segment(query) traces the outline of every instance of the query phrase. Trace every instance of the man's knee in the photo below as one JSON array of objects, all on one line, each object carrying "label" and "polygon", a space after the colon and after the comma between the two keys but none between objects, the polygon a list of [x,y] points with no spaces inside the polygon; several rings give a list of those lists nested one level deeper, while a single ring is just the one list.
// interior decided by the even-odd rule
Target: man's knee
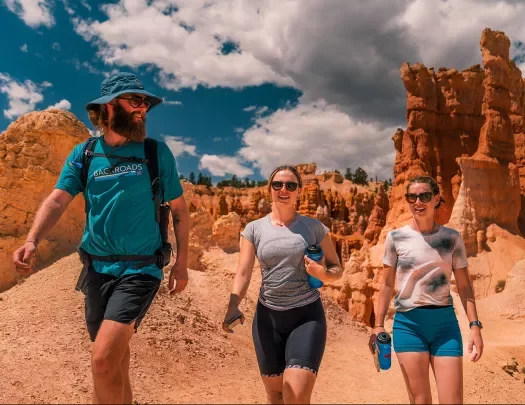
[{"label": "man's knee", "polygon": [[109,378],[119,372],[120,372],[122,363],[121,361],[117,361],[110,351],[106,350],[99,350],[95,344],[92,351],[91,361],[93,374],[97,376],[103,376]]}]

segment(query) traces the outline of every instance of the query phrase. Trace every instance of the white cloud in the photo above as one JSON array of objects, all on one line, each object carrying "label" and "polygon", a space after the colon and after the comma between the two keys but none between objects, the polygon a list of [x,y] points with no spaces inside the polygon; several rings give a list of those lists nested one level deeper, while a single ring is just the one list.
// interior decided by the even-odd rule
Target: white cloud
[{"label": "white cloud", "polygon": [[260,168],[262,174],[268,176],[277,165],[316,162],[319,170],[344,169],[349,166],[355,170],[359,165],[371,175],[377,175],[382,178],[392,177],[392,167],[395,155],[391,147],[391,138],[395,131],[394,127],[381,129],[374,125],[353,120],[335,106],[321,102],[299,105],[295,108],[281,109],[270,115],[258,118],[255,125],[244,133],[243,140],[245,145],[238,154],[247,161],[252,161],[256,167]]},{"label": "white cloud", "polygon": [[69,111],[71,108],[71,104],[68,100],[64,99],[53,105],[48,107],[47,109],[51,109],[52,108],[64,110]]},{"label": "white cloud", "polygon": [[23,44],[20,48],[21,51],[24,52],[28,52],[28,46],[27,44]]},{"label": "white cloud", "polygon": [[170,105],[183,105],[183,103],[179,101],[173,101],[164,99],[163,102],[163,104]]},{"label": "white cloud", "polygon": [[35,109],[36,104],[40,103],[43,99],[42,89],[52,86],[50,82],[44,82],[39,85],[29,80],[22,83],[13,79],[7,74],[0,73],[0,93],[6,94],[8,98],[8,109],[3,111],[5,118],[12,119],[31,111]]},{"label": "white cloud", "polygon": [[[440,64],[461,69],[480,62],[479,41],[482,30],[486,27],[505,31],[512,39],[525,41],[525,27],[522,22],[525,11],[525,2],[513,0],[461,0],[449,1],[403,0],[395,1],[369,0],[354,8],[348,0],[330,0],[330,8],[323,2],[296,0],[223,0],[154,0],[147,2],[122,0],[117,4],[104,6],[108,19],[104,21],[75,20],[76,29],[85,39],[94,41],[99,46],[99,53],[106,63],[133,66],[153,64],[160,69],[160,84],[170,89],[198,86],[223,86],[236,88],[267,83],[293,86],[303,92],[302,102],[307,103],[320,99],[339,106],[345,112],[356,118],[398,125],[404,121],[405,93],[399,75],[399,66],[406,61],[410,63],[422,62],[428,65]],[[236,50],[225,55],[221,51],[224,46],[232,48],[234,43]]]},{"label": "white cloud", "polygon": [[55,22],[50,9],[51,6],[49,0],[3,0],[10,11],[16,14],[29,26],[33,28],[36,28],[42,25],[49,27],[53,26]]},{"label": "white cloud", "polygon": [[85,7],[89,12],[90,10],[91,12],[92,8],[88,3],[86,0],[81,0],[81,5]]},{"label": "white cloud", "polygon": [[224,176],[227,174],[235,175],[239,177],[245,177],[253,174],[253,170],[247,167],[243,166],[240,158],[235,156],[213,155],[204,154],[201,158],[199,165],[200,170],[207,169],[213,176]]},{"label": "white cloud", "polygon": [[[285,26],[288,8],[298,8],[297,0],[282,6],[280,0],[249,1],[233,0],[222,2],[211,2],[207,0],[163,0],[151,2],[122,1],[118,4],[105,5],[103,9],[110,18],[106,21],[90,21],[78,19],[73,20],[77,32],[86,40],[94,40],[99,46],[99,53],[106,63],[121,65],[138,66],[144,64],[155,64],[161,69],[159,79],[164,88],[177,89],[182,87],[211,86],[222,86],[238,88],[250,85],[258,85],[268,82],[284,85],[293,85],[293,80],[271,66],[270,62],[280,60],[279,47],[274,45],[281,39],[266,36],[265,31],[280,31]],[[242,52],[222,53],[223,47],[233,43],[242,44]],[[262,14],[260,6],[267,3],[271,6],[264,8]],[[175,13],[174,6],[179,9]]]},{"label": "white cloud", "polygon": [[244,128],[240,127],[238,127],[234,129],[235,134],[236,133],[240,133],[244,132]]},{"label": "white cloud", "polygon": [[[386,175],[393,160],[394,149],[391,137],[395,128],[405,126],[406,93],[399,72],[400,64],[421,62],[430,67],[443,66],[460,69],[482,63],[479,42],[482,30],[486,27],[505,32],[512,41],[525,41],[525,1],[509,0],[460,0],[450,1],[404,0],[395,1],[369,0],[360,2],[358,7],[347,0],[330,0],[330,7],[321,1],[287,0],[160,0],[142,1],[122,0],[117,4],[103,6],[108,18],[101,21],[74,19],[75,30],[86,40],[96,45],[103,61],[111,66],[153,66],[159,69],[158,83],[168,89],[224,86],[234,88],[272,83],[281,86],[291,86],[302,92],[297,109],[289,108],[271,114],[256,105],[248,106],[243,111],[254,111],[254,121],[272,126],[268,134],[260,132],[261,140],[278,141],[272,134],[286,135],[274,123],[288,124],[293,121],[298,128],[290,127],[290,133],[304,132],[322,134],[339,146],[318,158],[320,166],[330,168],[339,165],[354,167],[361,166],[372,174]],[[280,152],[267,151],[263,157],[250,157],[265,170],[287,156]],[[249,134],[256,133],[257,127],[247,130],[244,139],[250,141],[243,153],[256,152],[251,147],[261,142],[250,138]],[[339,133],[350,137],[345,144],[331,128],[327,115],[336,121]],[[308,143],[308,147],[293,156],[305,161],[310,155],[300,155],[318,147],[316,143]],[[347,152],[351,145],[364,148],[366,153]],[[325,106],[312,107],[317,100],[324,100]],[[233,52],[224,55],[223,47],[235,48]],[[320,121],[328,126],[323,130],[317,125]],[[329,162],[329,156],[336,156],[335,162]],[[301,144],[290,148],[300,150]],[[525,59],[517,64],[525,66]],[[340,126],[345,121],[350,127]]]},{"label": "white cloud", "polygon": [[59,43],[58,42],[54,42],[52,45],[52,49],[56,50],[57,51],[61,51],[61,47]]},{"label": "white cloud", "polygon": [[255,114],[258,116],[260,116],[264,114],[264,113],[268,111],[268,107],[266,106],[264,106],[256,110]]},{"label": "white cloud", "polygon": [[188,139],[184,139],[179,137],[166,135],[161,135],[164,141],[170,149],[175,157],[181,156],[186,153],[192,156],[196,156],[196,146],[188,144]]},{"label": "white cloud", "polygon": [[[399,22],[407,25],[412,37],[416,38],[423,62],[429,67],[436,67],[444,66],[452,68],[463,69],[475,64],[481,64],[481,54],[479,48],[479,43],[482,31],[487,27],[493,30],[502,30],[512,41],[519,40],[525,41],[525,27],[522,22],[525,14],[525,2],[521,1],[464,0],[452,2],[428,2],[424,0],[416,0],[409,5]],[[468,19],[464,18],[468,14]]]}]

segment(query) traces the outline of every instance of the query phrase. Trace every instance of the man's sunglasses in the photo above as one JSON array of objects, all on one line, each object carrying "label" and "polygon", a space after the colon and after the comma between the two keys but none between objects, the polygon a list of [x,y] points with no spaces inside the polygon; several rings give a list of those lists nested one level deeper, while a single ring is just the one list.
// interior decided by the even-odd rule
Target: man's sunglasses
[{"label": "man's sunglasses", "polygon": [[135,108],[139,108],[143,103],[148,111],[151,105],[151,101],[146,97],[142,97],[138,96],[133,95],[135,96],[125,97],[116,97],[120,99],[128,100],[131,106]]},{"label": "man's sunglasses", "polygon": [[273,190],[278,191],[282,189],[285,184],[287,190],[292,192],[296,190],[298,186],[298,182],[287,181],[289,182],[275,181],[271,181],[271,186]]},{"label": "man's sunglasses", "polygon": [[418,194],[410,193],[405,194],[406,201],[409,203],[414,203],[416,202],[418,198],[423,203],[427,203],[431,201],[433,197],[433,193],[431,192],[426,192]]}]

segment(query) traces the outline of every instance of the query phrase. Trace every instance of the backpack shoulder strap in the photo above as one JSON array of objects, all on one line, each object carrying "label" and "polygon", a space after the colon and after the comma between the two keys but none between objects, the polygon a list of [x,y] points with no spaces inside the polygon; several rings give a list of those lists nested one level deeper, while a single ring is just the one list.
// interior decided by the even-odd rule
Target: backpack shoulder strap
[{"label": "backpack shoulder strap", "polygon": [[159,178],[158,156],[157,154],[158,144],[156,140],[151,138],[145,138],[144,142],[145,152],[145,158],[148,160],[147,164],[150,177],[152,184],[153,184],[155,180]]},{"label": "backpack shoulder strap", "polygon": [[89,166],[91,161],[93,157],[93,153],[96,144],[98,140],[98,137],[90,137],[86,142],[82,150],[81,161],[82,164],[81,169],[81,177],[82,191],[86,190],[87,181],[89,170]]},{"label": "backpack shoulder strap", "polygon": [[153,198],[155,201],[156,214],[157,222],[160,222],[160,207],[161,201],[160,190],[161,192],[160,183],[160,178],[158,162],[158,156],[157,152],[158,148],[158,144],[156,140],[151,138],[145,138],[144,143],[145,153],[145,157],[147,160],[147,165],[152,187]]}]

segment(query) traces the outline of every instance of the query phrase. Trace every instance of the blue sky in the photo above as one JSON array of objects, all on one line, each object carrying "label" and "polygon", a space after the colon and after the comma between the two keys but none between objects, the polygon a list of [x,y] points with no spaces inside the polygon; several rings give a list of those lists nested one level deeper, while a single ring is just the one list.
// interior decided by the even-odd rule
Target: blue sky
[{"label": "blue sky", "polygon": [[[505,31],[515,44],[525,40],[525,5],[515,1],[465,0],[433,2],[422,0],[390,2],[379,0],[250,0],[129,0],[102,2],[82,0],[0,0],[0,23],[5,33],[0,39],[0,132],[21,114],[57,105],[72,112],[91,129],[84,108],[85,103],[98,96],[101,81],[114,71],[133,71],[142,78],[146,88],[167,101],[148,114],[148,135],[167,141],[176,156],[179,171],[187,176],[192,171],[212,175],[214,182],[234,174],[259,180],[279,164],[316,162],[320,170],[363,167],[370,175],[391,178],[394,153],[391,137],[397,127],[405,127],[405,91],[399,77],[399,66],[405,62],[462,69],[482,61],[478,43],[484,27]],[[513,46],[513,57],[523,63],[523,47]],[[469,24],[465,24],[464,16],[469,14]]]}]

